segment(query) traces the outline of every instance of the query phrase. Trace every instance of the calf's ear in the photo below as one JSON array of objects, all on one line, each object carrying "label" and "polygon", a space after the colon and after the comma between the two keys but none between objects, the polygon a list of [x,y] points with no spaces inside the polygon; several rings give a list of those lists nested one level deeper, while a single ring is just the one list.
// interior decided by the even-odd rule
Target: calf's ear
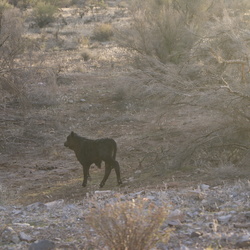
[{"label": "calf's ear", "polygon": [[75,134],[72,130],[71,135],[73,138]]}]

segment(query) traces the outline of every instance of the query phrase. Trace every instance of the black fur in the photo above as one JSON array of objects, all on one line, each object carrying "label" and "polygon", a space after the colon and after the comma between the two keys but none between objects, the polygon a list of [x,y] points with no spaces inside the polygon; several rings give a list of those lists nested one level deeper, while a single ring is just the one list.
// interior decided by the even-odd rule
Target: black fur
[{"label": "black fur", "polygon": [[120,168],[119,163],[115,160],[116,156],[117,148],[116,142],[113,139],[107,138],[92,140],[82,137],[73,132],[71,132],[67,139],[67,140],[64,144],[64,146],[69,148],[74,151],[78,160],[83,167],[83,174],[84,176],[82,186],[86,187],[87,183],[87,179],[89,176],[89,170],[90,166],[94,163],[97,167],[101,168],[102,161],[106,162],[105,163],[105,174],[103,179],[100,184],[100,187],[103,187],[110,174],[113,167],[116,173],[117,179],[118,184],[122,184],[120,176]]}]

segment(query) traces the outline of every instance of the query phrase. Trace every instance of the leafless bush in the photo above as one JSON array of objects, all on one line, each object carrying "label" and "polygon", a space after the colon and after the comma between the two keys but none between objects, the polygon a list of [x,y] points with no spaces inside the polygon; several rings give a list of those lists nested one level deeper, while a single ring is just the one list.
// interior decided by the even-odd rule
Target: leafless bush
[{"label": "leafless bush", "polygon": [[55,92],[55,75],[53,70],[40,67],[33,67],[23,62],[22,56],[26,49],[26,41],[23,35],[24,32],[23,27],[23,20],[21,12],[18,9],[12,8],[4,11],[1,24],[0,45],[0,84],[2,100],[6,100],[7,96],[9,101],[17,101],[23,107],[29,105],[27,104],[43,105],[47,106],[56,103]]},{"label": "leafless bush", "polygon": [[170,1],[165,0],[155,1],[147,0],[142,2],[137,0],[133,0],[130,7],[131,20],[128,26],[120,29],[116,33],[117,41],[123,46],[134,50],[142,54],[158,58],[162,62],[170,62],[179,63],[184,59],[199,35],[198,33],[203,27],[202,25],[206,22],[209,16],[207,13],[211,14],[212,5],[214,1],[210,0],[199,1],[195,0],[191,1],[184,1],[180,0]]},{"label": "leafless bush", "polygon": [[249,66],[248,62],[249,58],[249,51],[248,32],[247,34],[248,24],[242,21],[242,17],[238,15],[234,16],[230,16],[227,9],[224,9],[222,18],[213,20],[213,22],[208,22],[205,27],[203,35],[195,45],[192,51],[191,56],[203,62],[204,66],[208,69],[205,73],[216,75],[220,77],[233,78],[237,85],[241,82],[247,81]]},{"label": "leafless bush", "polygon": [[21,100],[25,99],[22,83],[18,80],[17,69],[18,67],[16,63],[17,58],[23,53],[24,49],[24,40],[22,36],[23,32],[23,21],[21,13],[18,9],[11,8],[13,9],[8,9],[4,11],[1,21],[0,47],[0,86],[3,91]]},{"label": "leafless bush", "polygon": [[[140,93],[133,91],[138,94],[137,99],[143,99],[143,105],[153,107],[162,107],[161,113],[157,110],[154,119],[161,129],[163,134],[165,121],[170,111],[170,107],[173,112],[181,105],[200,107],[205,112],[210,111],[221,114],[221,118],[215,120],[208,130],[198,131],[188,138],[175,151],[170,149],[169,155],[173,160],[170,164],[175,169],[187,165],[210,164],[217,167],[222,161],[229,164],[236,164],[248,154],[250,137],[248,124],[250,120],[249,105],[250,98],[248,85],[249,79],[249,45],[248,24],[241,19],[243,15],[227,8],[220,1],[220,13],[213,15],[206,14],[202,18],[201,13],[206,10],[211,11],[216,5],[215,1],[196,1],[189,1],[197,3],[192,6],[184,5],[184,1],[173,1],[176,5],[172,5],[167,1],[156,1],[162,4],[150,12],[144,5],[135,7],[132,12],[132,20],[131,29],[121,33],[125,47],[131,48],[144,55],[137,58],[137,68],[143,71],[147,79],[141,89]],[[176,25],[169,25],[171,22],[164,22],[170,27],[176,27],[175,34],[183,34],[180,29],[187,28],[197,35],[184,50],[186,61],[180,60],[178,66],[165,62],[167,61],[178,62],[174,60],[168,60],[181,51],[181,47],[175,47],[163,61],[156,53],[152,42],[156,37],[158,42],[160,37],[165,33],[156,28],[163,27],[150,16],[155,10],[162,11],[165,5],[165,13],[173,12],[172,18],[177,18],[178,22],[173,22]],[[172,40],[171,45],[176,46],[181,41],[186,42],[180,38]],[[160,151],[156,160],[161,164],[160,160],[165,156]],[[199,20],[200,27],[193,26]],[[162,51],[168,51],[162,47],[158,44]],[[137,83],[134,88],[140,89]],[[167,111],[163,111],[164,104]],[[152,3],[146,0],[147,4]],[[159,19],[164,20],[165,16]],[[178,26],[179,21],[182,25]],[[166,26],[163,31],[167,30]]]},{"label": "leafless bush", "polygon": [[113,204],[106,205],[104,208],[96,208],[91,211],[87,218],[87,222],[94,230],[94,231],[103,242],[110,249],[129,250],[136,249],[141,250],[153,248],[157,242],[168,241],[170,234],[170,230],[160,230],[160,228],[167,215],[167,208],[158,206],[152,202],[146,199],[138,199],[130,201],[120,201]]}]

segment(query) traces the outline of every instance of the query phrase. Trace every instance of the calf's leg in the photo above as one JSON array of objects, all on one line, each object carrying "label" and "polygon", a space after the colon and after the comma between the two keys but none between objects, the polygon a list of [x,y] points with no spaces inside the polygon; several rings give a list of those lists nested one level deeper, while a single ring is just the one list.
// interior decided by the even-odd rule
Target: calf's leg
[{"label": "calf's leg", "polygon": [[90,166],[88,166],[84,165],[83,168],[83,181],[82,186],[85,187],[86,187],[87,183],[87,180],[89,176],[89,170]]},{"label": "calf's leg", "polygon": [[120,175],[120,167],[118,162],[116,161],[115,161],[113,166],[114,166],[117,178],[118,185],[122,184],[121,178]]},{"label": "calf's leg", "polygon": [[103,179],[100,184],[100,188],[102,188],[105,184],[105,183],[109,176],[112,168],[111,169],[111,165],[105,162],[105,174]]}]

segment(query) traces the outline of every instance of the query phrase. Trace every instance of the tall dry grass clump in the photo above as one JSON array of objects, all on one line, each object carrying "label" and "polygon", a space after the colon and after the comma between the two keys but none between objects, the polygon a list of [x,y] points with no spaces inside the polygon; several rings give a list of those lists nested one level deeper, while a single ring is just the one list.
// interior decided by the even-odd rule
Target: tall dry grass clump
[{"label": "tall dry grass clump", "polygon": [[102,208],[94,208],[88,216],[87,218],[87,222],[101,240],[109,249],[120,250],[144,250],[149,249],[155,246],[157,242],[166,242],[169,240],[170,230],[160,230],[161,225],[167,217],[168,211],[166,207],[159,206],[147,199],[142,199],[138,199],[129,201],[120,201],[113,204],[109,204]]}]

